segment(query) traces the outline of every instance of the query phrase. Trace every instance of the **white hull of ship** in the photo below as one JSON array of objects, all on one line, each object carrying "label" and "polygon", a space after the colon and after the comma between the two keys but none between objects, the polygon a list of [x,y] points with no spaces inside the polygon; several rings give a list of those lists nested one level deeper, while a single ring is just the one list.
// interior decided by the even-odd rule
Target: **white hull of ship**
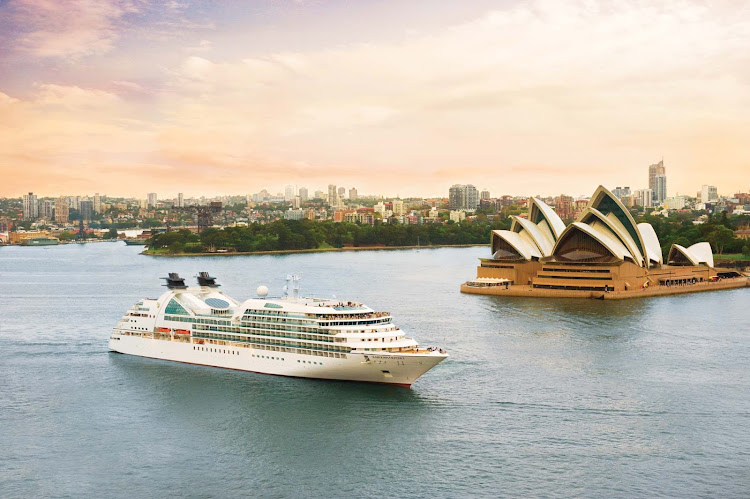
[{"label": "white hull of ship", "polygon": [[294,377],[333,380],[343,380],[409,386],[424,373],[445,359],[447,355],[434,352],[416,354],[380,353],[374,352],[347,354],[345,358],[306,355],[258,349],[247,346],[200,344],[177,340],[173,341],[140,336],[125,335],[114,332],[109,343],[110,349],[115,352],[143,357],[267,374]]}]

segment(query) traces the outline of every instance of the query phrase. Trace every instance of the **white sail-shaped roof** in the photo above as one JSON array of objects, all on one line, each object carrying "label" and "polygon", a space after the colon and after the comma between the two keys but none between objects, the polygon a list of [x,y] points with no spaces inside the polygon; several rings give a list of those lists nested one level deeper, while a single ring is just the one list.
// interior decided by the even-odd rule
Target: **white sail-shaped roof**
[{"label": "white sail-shaped roof", "polygon": [[620,241],[627,249],[631,256],[634,262],[640,266],[644,266],[644,259],[633,239],[629,235],[626,229],[614,214],[605,215],[596,209],[589,206],[579,217],[578,222],[587,223],[597,220],[607,225],[610,230]]},{"label": "white sail-shaped roof", "polygon": [[663,263],[663,256],[660,244],[657,236],[653,228],[650,224],[644,222],[637,224],[638,229],[645,244],[647,257],[650,263],[659,264],[659,265]]},{"label": "white sail-shaped roof", "polygon": [[549,233],[542,231],[539,227],[529,220],[514,215],[510,231],[521,234],[524,237],[529,237],[537,247],[542,255],[543,256],[550,256],[554,247],[554,241]]},{"label": "white sail-shaped roof", "polygon": [[530,237],[524,237],[518,233],[507,230],[493,230],[491,238],[491,248],[493,257],[497,251],[497,247],[500,241],[504,241],[517,252],[519,256],[526,260],[530,260],[533,258],[541,258],[542,255],[538,248]]},{"label": "white sail-shaped roof", "polygon": [[529,203],[529,220],[544,230],[544,226],[541,222],[545,222],[555,241],[557,240],[566,228],[564,223],[551,207],[536,197],[531,197]]},{"label": "white sail-shaped roof", "polygon": [[595,240],[600,244],[613,256],[619,260],[625,260],[625,258],[634,259],[627,249],[603,222],[595,222],[592,224],[587,224],[579,222],[574,222],[565,229],[555,245],[553,255],[557,255],[561,247],[563,247],[567,239],[577,231],[583,232]]},{"label": "white sail-shaped roof", "polygon": [[701,242],[694,244],[687,248],[694,257],[698,263],[706,264],[709,267],[713,268],[714,266],[713,252],[710,243],[706,242]]},{"label": "white sail-shaped roof", "polygon": [[609,218],[615,217],[620,223],[640,254],[644,256],[644,263],[647,267],[650,266],[646,245],[637,224],[625,206],[605,187],[600,185],[591,198],[588,207],[597,210]]},{"label": "white sail-shaped roof", "polygon": [[[687,248],[677,244],[673,244],[668,255],[668,264],[678,265],[684,262],[697,266],[701,264],[704,264],[710,267],[714,267],[712,248],[708,242],[699,242]],[[680,255],[685,259],[680,263]]]}]

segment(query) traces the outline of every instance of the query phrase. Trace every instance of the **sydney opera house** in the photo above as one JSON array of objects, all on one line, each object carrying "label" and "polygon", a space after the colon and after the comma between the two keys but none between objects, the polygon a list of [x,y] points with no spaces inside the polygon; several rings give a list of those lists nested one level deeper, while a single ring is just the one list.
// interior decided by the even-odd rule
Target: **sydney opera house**
[{"label": "sydney opera house", "polygon": [[549,206],[537,198],[530,198],[527,218],[514,216],[510,230],[493,230],[491,238],[491,257],[482,259],[477,271],[477,279],[463,283],[461,290],[467,293],[517,296],[602,298],[607,299],[682,293],[687,292],[741,287],[750,285],[748,278],[732,270],[714,268],[713,254],[709,243],[701,242],[686,248],[676,244],[671,247],[665,263],[657,235],[649,223],[636,223],[622,202],[601,185],[592,196],[587,207],[576,220],[567,226]]}]

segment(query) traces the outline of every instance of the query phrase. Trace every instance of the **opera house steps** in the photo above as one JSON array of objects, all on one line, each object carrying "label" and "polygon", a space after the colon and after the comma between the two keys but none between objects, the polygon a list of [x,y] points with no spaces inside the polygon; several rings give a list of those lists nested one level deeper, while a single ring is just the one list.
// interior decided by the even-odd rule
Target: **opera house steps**
[{"label": "opera house steps", "polygon": [[566,226],[550,207],[537,198],[530,198],[528,218],[514,217],[510,230],[493,231],[491,237],[491,258],[482,258],[477,269],[477,279],[463,284],[460,290],[465,293],[513,296],[617,299],[675,294],[750,286],[749,277],[733,270],[715,268],[710,244],[703,242],[686,247],[673,244],[665,265],[658,237],[649,223],[636,223],[629,212],[611,192],[601,185],[591,198],[587,208],[576,221]]}]

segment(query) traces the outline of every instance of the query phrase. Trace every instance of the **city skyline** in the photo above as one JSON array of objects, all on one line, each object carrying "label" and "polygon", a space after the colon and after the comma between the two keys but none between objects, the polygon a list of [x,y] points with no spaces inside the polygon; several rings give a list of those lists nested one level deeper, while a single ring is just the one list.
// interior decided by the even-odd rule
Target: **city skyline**
[{"label": "city skyline", "polygon": [[286,184],[325,189],[325,185],[368,187],[360,195],[383,193],[425,197],[444,196],[445,185],[471,183],[479,189],[516,194],[585,194],[600,184],[647,188],[643,171],[663,157],[670,177],[667,195],[693,194],[706,183],[726,194],[749,187],[750,151],[745,145],[750,99],[747,54],[750,47],[750,5],[673,2],[655,6],[647,2],[475,2],[465,5],[424,2],[259,2],[241,3],[129,1],[115,3],[83,0],[62,4],[32,0],[10,0],[0,6],[0,197],[18,197],[32,190],[44,196],[98,192],[141,197],[148,192],[183,192],[187,196],[244,195],[264,188],[282,193]]}]

